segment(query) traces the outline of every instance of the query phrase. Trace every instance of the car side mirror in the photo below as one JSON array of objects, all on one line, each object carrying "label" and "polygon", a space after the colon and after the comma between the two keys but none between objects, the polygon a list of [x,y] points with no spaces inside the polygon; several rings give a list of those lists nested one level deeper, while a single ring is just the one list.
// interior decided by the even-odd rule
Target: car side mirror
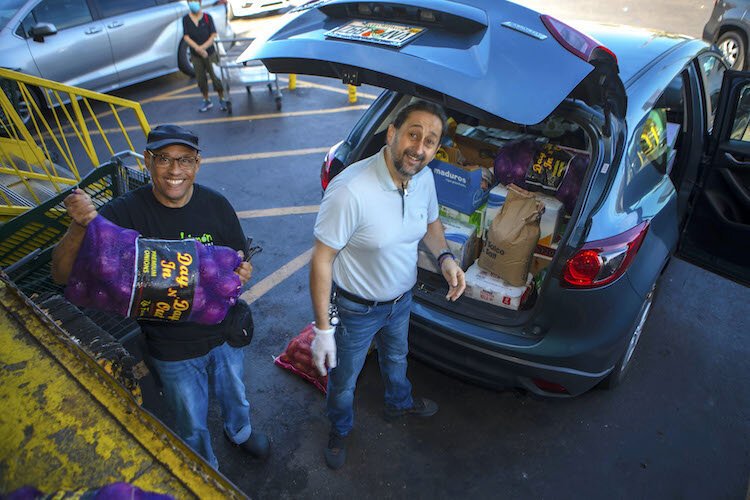
[{"label": "car side mirror", "polygon": [[57,34],[57,29],[55,25],[51,23],[42,22],[38,23],[29,30],[29,33],[32,37],[34,41],[38,42],[43,43],[45,37]]}]

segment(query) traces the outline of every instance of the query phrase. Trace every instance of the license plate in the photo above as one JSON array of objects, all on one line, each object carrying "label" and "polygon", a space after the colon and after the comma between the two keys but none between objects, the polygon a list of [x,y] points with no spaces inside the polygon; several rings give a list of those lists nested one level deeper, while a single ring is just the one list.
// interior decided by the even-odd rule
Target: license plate
[{"label": "license plate", "polygon": [[415,38],[425,32],[426,28],[395,24],[355,20],[331,30],[324,34],[329,37],[386,45],[394,47],[401,47],[410,42]]}]

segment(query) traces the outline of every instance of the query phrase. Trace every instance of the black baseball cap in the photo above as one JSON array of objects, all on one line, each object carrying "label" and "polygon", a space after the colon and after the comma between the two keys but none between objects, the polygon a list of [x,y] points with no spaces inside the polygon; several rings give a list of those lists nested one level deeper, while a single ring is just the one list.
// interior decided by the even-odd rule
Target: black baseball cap
[{"label": "black baseball cap", "polygon": [[148,133],[147,140],[146,149],[151,150],[156,150],[174,144],[182,144],[190,147],[200,152],[198,137],[192,132],[180,126],[171,124],[157,126]]}]

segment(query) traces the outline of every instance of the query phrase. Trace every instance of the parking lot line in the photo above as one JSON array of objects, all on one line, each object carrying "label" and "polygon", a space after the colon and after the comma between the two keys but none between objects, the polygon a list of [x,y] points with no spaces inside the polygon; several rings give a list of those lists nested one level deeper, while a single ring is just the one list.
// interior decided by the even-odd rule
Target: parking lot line
[{"label": "parking lot line", "polygon": [[[202,95],[194,89],[194,85],[182,89],[178,89],[156,96],[141,101],[141,105],[148,102],[161,102],[170,100],[187,99],[199,99]],[[348,91],[347,87],[339,88],[333,86],[315,83],[297,79],[297,87],[308,88],[315,88],[341,94],[348,95]],[[232,90],[230,81],[230,95],[246,93],[245,87],[240,86]],[[364,99],[374,99],[378,96],[371,94],[358,91],[357,96]],[[288,87],[281,87],[280,90],[291,92]],[[279,78],[279,80],[288,83],[288,78]],[[189,93],[180,93],[186,90],[194,90]]]},{"label": "parking lot line", "polygon": [[[326,90],[332,92],[348,95],[348,88],[339,88],[327,85],[304,81],[297,79],[297,87],[308,87],[321,89]],[[360,92],[358,88],[357,95],[358,97],[370,99],[374,99],[378,96],[372,94]],[[281,78],[279,79],[288,83],[288,78]]]},{"label": "parking lot line", "polygon": [[270,113],[250,115],[234,116],[235,115],[218,118],[173,122],[174,123],[181,126],[202,125],[220,123],[255,120],[307,116],[321,114],[328,114],[352,111],[360,111],[368,108],[370,105],[356,105],[326,109],[308,110],[290,112]]},{"label": "parking lot line", "polygon": [[270,275],[263,279],[241,295],[240,298],[251,304],[300,269],[310,262],[313,249],[312,247],[289,262]]},{"label": "parking lot line", "polygon": [[154,96],[145,99],[139,102],[142,104],[161,101],[168,100],[172,98],[182,98],[182,96],[175,97],[176,94],[180,94],[188,90],[192,90],[196,87],[193,83],[184,87],[179,88]]},{"label": "parking lot line", "polygon": [[[319,114],[328,114],[362,110],[367,109],[370,105],[350,105],[348,106],[325,109],[309,110],[279,113],[270,113],[250,115],[232,116],[199,120],[194,120],[175,122],[171,122],[184,127],[189,126],[233,122],[293,117],[302,116],[307,116]],[[109,128],[102,130],[106,133],[115,133],[120,132],[121,128]],[[140,126],[128,126],[124,128],[127,132],[140,130]],[[93,130],[89,132],[93,136],[99,135],[99,130]],[[64,135],[67,137],[75,137],[74,132],[69,132]]]},{"label": "parking lot line", "polygon": [[316,213],[319,209],[319,205],[309,205],[305,206],[300,206],[280,207],[268,209],[238,211],[236,215],[240,218],[252,218],[287,215]]},{"label": "parking lot line", "polygon": [[325,153],[330,149],[330,146],[324,147],[292,150],[272,151],[234,155],[202,158],[200,164],[220,163],[247,160],[252,160],[272,158],[288,156],[298,156],[310,154],[318,154]]}]

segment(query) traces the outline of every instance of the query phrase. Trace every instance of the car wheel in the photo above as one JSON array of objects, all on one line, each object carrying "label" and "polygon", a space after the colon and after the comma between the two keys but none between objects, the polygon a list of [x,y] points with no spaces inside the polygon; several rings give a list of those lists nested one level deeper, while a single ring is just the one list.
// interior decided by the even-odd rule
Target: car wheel
[{"label": "car wheel", "polygon": [[185,41],[181,41],[178,48],[178,66],[179,70],[189,77],[195,77],[195,71],[189,56],[189,49],[187,44]]},{"label": "car wheel", "polygon": [[[32,112],[39,116],[35,109],[42,113],[47,109],[41,98],[40,91],[36,88],[27,85],[28,92],[36,106],[26,100],[25,96],[21,93],[18,87],[15,83],[11,83],[4,80],[0,86],[9,98],[18,115],[21,119],[24,125],[30,125]],[[0,110],[0,120],[4,121],[6,118]]]},{"label": "car wheel", "polygon": [[727,31],[720,36],[716,43],[733,70],[743,70],[745,65],[746,51],[746,44],[742,35],[736,31]]},{"label": "car wheel", "polygon": [[631,364],[632,358],[643,331],[646,322],[650,313],[656,288],[656,284],[654,284],[644,300],[633,329],[630,335],[629,341],[622,355],[615,365],[611,373],[600,383],[600,387],[607,389],[613,389],[621,384]]}]

